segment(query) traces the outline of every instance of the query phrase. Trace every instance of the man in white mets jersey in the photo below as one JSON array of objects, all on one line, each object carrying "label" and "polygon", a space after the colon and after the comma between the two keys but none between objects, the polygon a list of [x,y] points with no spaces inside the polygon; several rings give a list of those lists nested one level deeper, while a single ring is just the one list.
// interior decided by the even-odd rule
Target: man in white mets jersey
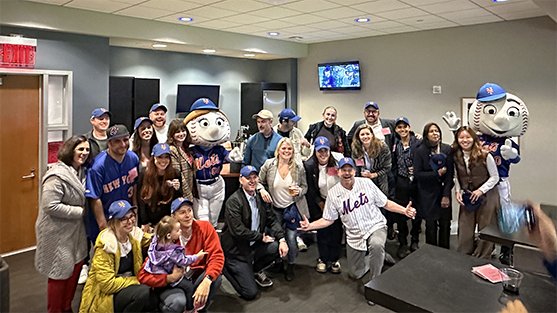
[{"label": "man in white mets jersey", "polygon": [[380,274],[384,262],[385,244],[387,233],[386,220],[379,208],[383,207],[388,210],[414,218],[416,213],[415,209],[411,207],[411,203],[405,208],[387,199],[386,195],[368,178],[355,177],[355,164],[351,158],[342,158],[339,162],[339,174],[340,182],[329,190],[322,218],[311,223],[304,217],[300,229],[305,231],[324,228],[332,224],[339,216],[346,229],[347,245],[347,258],[350,276],[356,279],[361,279],[369,269],[372,279]]}]

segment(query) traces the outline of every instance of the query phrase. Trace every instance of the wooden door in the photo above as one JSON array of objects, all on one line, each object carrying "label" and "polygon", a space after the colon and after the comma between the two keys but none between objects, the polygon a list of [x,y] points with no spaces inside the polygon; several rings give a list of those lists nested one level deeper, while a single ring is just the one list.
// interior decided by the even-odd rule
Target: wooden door
[{"label": "wooden door", "polygon": [[39,157],[40,97],[40,76],[16,75],[2,76],[2,83],[0,87],[0,254],[29,247],[36,245],[34,226],[38,211],[38,191],[40,187],[39,174]]}]

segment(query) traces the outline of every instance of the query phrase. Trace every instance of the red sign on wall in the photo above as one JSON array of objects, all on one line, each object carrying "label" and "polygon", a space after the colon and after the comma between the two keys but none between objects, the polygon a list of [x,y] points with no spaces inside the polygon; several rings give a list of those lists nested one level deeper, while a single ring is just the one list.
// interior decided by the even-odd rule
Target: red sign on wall
[{"label": "red sign on wall", "polygon": [[35,63],[36,45],[36,39],[32,39],[17,37],[12,37],[0,36],[0,67],[15,68],[34,68]]}]

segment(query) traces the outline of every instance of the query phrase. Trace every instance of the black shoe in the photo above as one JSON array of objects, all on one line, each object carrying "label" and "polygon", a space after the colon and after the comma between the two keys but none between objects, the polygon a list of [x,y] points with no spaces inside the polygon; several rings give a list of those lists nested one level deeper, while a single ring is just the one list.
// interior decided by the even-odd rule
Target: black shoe
[{"label": "black shoe", "polygon": [[384,259],[384,263],[388,265],[392,265],[396,264],[396,260],[387,252],[385,251]]},{"label": "black shoe", "polygon": [[262,271],[258,272],[260,273],[255,274],[255,280],[258,285],[264,288],[266,288],[272,286],[273,284],[272,280],[269,279],[266,274]]},{"label": "black shoe", "polygon": [[402,259],[406,257],[409,254],[408,247],[407,245],[400,245],[397,251],[397,254],[398,258]]},{"label": "black shoe", "polygon": [[419,245],[418,242],[412,242],[410,248],[410,252],[414,252],[419,249]]},{"label": "black shoe", "polygon": [[271,267],[267,269],[268,272],[272,274],[278,274],[284,272],[284,263],[282,262],[275,262]]},{"label": "black shoe", "polygon": [[288,263],[286,269],[285,275],[285,279],[288,281],[292,281],[294,279],[295,275],[294,268],[294,264],[292,264]]},{"label": "black shoe", "polygon": [[505,253],[501,253],[499,257],[500,262],[503,264],[507,265],[511,265],[512,261],[512,254],[509,252]]},{"label": "black shoe", "polygon": [[369,300],[368,299],[367,304],[370,306],[375,306],[375,303]]},{"label": "black shoe", "polygon": [[388,232],[387,239],[390,240],[394,240],[396,235],[396,231],[395,231],[393,226],[388,226]]}]

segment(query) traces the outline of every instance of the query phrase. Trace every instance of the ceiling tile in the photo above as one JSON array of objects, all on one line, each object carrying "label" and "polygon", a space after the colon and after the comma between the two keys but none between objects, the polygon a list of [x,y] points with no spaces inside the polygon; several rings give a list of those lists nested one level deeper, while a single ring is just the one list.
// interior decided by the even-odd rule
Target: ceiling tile
[{"label": "ceiling tile", "polygon": [[453,12],[441,13],[437,15],[450,20],[457,19],[461,19],[477,17],[483,16],[487,16],[494,15],[485,9],[481,8],[474,8],[476,9],[464,10],[456,12]]},{"label": "ceiling tile", "polygon": [[479,5],[483,7],[498,6],[503,6],[508,5],[512,3],[523,2],[527,1],[529,2],[532,0],[512,0],[512,2],[495,2],[492,0],[470,0],[470,1]]},{"label": "ceiling tile", "polygon": [[310,26],[313,27],[320,29],[327,30],[335,30],[335,28],[340,27],[345,27],[350,25],[348,24],[333,20],[329,21],[311,24]]},{"label": "ceiling tile", "polygon": [[146,7],[150,8],[159,9],[175,12],[179,12],[189,10],[200,7],[202,5],[189,2],[186,2],[178,0],[151,0],[138,5],[141,7]]},{"label": "ceiling tile", "polygon": [[273,31],[277,29],[285,28],[295,26],[294,24],[285,22],[278,20],[270,20],[272,21],[267,21],[259,23],[257,23],[257,26],[260,27]]},{"label": "ceiling tile", "polygon": [[365,12],[347,7],[340,7],[342,8],[338,8],[316,12],[312,14],[319,16],[332,19],[339,19],[345,17],[353,16],[357,15],[361,15],[365,14]]},{"label": "ceiling tile", "polygon": [[309,13],[319,11],[331,9],[336,8],[341,6],[338,4],[329,2],[321,0],[305,0],[296,2],[286,3],[280,7],[286,8],[305,13]]},{"label": "ceiling tile", "polygon": [[540,9],[534,9],[530,10],[521,11],[513,12],[508,12],[496,14],[506,20],[520,19],[534,17],[543,16],[547,15],[545,12]]},{"label": "ceiling tile", "polygon": [[67,3],[71,0],[25,0],[28,1],[33,2],[37,2],[45,4],[60,5],[62,5]]},{"label": "ceiling tile", "polygon": [[303,25],[320,22],[329,20],[325,18],[311,14],[302,14],[300,15],[292,16],[284,18],[279,19],[283,21],[298,25]]},{"label": "ceiling tile", "polygon": [[[367,13],[368,14],[364,14],[355,16],[347,17],[348,18],[339,19],[339,21],[344,21],[344,22],[352,24],[353,23],[362,26],[372,23],[378,22],[387,21],[387,19],[371,14]],[[368,18],[371,20],[368,22],[356,22],[355,20],[359,18]]]},{"label": "ceiling tile", "polygon": [[370,13],[375,14],[379,12],[382,12],[394,10],[406,8],[409,8],[410,6],[406,4],[396,0],[377,0],[377,1],[362,3],[363,4],[353,5],[352,7],[359,10]]},{"label": "ceiling tile", "polygon": [[334,28],[334,31],[337,32],[347,34],[351,34],[356,33],[369,31],[366,28],[355,25],[351,25],[351,26],[340,27]]},{"label": "ceiling tile", "polygon": [[222,30],[226,30],[229,28],[240,26],[241,25],[237,23],[227,22],[220,20],[212,20],[208,21],[202,22],[196,24],[195,26],[198,27],[216,29]]},{"label": "ceiling tile", "polygon": [[222,0],[186,0],[184,1],[196,3],[203,5],[209,5],[214,3],[224,1]]},{"label": "ceiling tile", "polygon": [[133,17],[149,19],[154,19],[170,15],[174,13],[173,11],[170,11],[158,9],[139,6],[135,6],[127,8],[114,13],[118,15],[123,15]]},{"label": "ceiling tile", "polygon": [[336,33],[331,31],[324,30],[320,30],[320,31],[313,32],[312,35],[314,37],[329,38],[334,37],[343,36],[343,34]]},{"label": "ceiling tile", "polygon": [[443,13],[448,12],[454,12],[458,11],[478,8],[477,5],[468,1],[458,0],[454,1],[446,1],[446,2],[422,6],[421,9],[428,12],[435,14]]},{"label": "ceiling tile", "polygon": [[107,0],[75,0],[63,6],[69,7],[90,10],[111,13],[131,6],[132,5],[120,2],[115,2]]},{"label": "ceiling tile", "polygon": [[327,0],[330,2],[335,3],[346,6],[350,6],[358,4],[361,4],[365,2],[370,2],[370,0]]},{"label": "ceiling tile", "polygon": [[269,18],[274,19],[278,19],[291,16],[298,15],[299,15],[299,12],[292,10],[280,7],[281,6],[275,6],[268,8],[251,12],[249,13],[255,15]]},{"label": "ceiling tile", "polygon": [[318,29],[313,27],[307,26],[295,26],[293,27],[285,28],[284,31],[289,33],[296,34],[300,34],[307,33],[311,32],[318,31]]},{"label": "ceiling tile", "polygon": [[438,21],[440,22],[427,23],[423,23],[417,24],[414,26],[423,30],[432,29],[444,28],[455,27],[459,26],[459,24],[449,21]]},{"label": "ceiling tile", "polygon": [[397,27],[393,28],[383,29],[383,31],[390,34],[401,33],[411,32],[415,31],[419,31],[420,29],[410,26],[404,26],[400,27]]},{"label": "ceiling tile", "polygon": [[241,24],[256,24],[262,22],[268,21],[270,19],[258,16],[257,16],[250,14],[237,14],[239,15],[235,15],[227,17],[221,18],[221,20]]},{"label": "ceiling tile", "polygon": [[212,19],[216,19],[237,14],[236,12],[231,12],[233,11],[223,9],[205,6],[198,8],[184,12],[185,14],[196,15]]},{"label": "ceiling tile", "polygon": [[[155,20],[161,21],[179,24],[184,25],[194,25],[198,23],[210,20],[209,18],[199,16],[195,15],[195,16],[185,13],[180,13],[176,14],[173,14],[159,18]],[[181,17],[190,17],[194,19],[192,22],[184,22],[177,19]]]},{"label": "ceiling tile", "polygon": [[419,7],[425,5],[431,4],[444,2],[448,0],[398,0],[400,1],[407,4],[415,7]]},{"label": "ceiling tile", "polygon": [[218,2],[209,6],[233,11],[238,12],[247,12],[267,8],[271,7],[271,5],[251,0],[228,0],[226,1]]},{"label": "ceiling tile", "polygon": [[497,16],[493,15],[489,16],[485,16],[469,18],[457,19],[458,18],[452,19],[452,21],[461,25],[470,25],[487,23],[503,21],[503,19]]},{"label": "ceiling tile", "polygon": [[382,30],[382,29],[398,27],[407,26],[400,23],[393,21],[383,21],[385,22],[372,23],[368,23],[365,25],[367,29],[368,28],[377,29]]},{"label": "ceiling tile", "polygon": [[243,26],[232,27],[227,29],[227,31],[232,32],[238,33],[251,34],[259,32],[261,33],[265,33],[265,29],[259,27],[255,25],[241,25]]},{"label": "ceiling tile", "polygon": [[537,5],[532,2],[519,2],[515,3],[510,3],[506,5],[502,6],[493,6],[485,8],[489,11],[498,15],[505,13],[517,12],[522,11],[538,9],[540,8]]},{"label": "ceiling tile", "polygon": [[396,21],[407,25],[418,27],[420,27],[420,25],[432,23],[446,22],[446,20],[440,17],[433,15],[429,15],[425,16],[415,17],[410,18],[400,19]]},{"label": "ceiling tile", "polygon": [[396,10],[384,12],[376,13],[377,16],[388,19],[396,20],[413,17],[429,15],[429,13],[416,8],[406,8],[404,9]]},{"label": "ceiling tile", "polygon": [[[130,4],[136,5],[142,3],[146,1],[147,0],[113,0],[114,2],[118,2]],[[67,0],[69,1],[65,1],[68,2],[72,0]]]},{"label": "ceiling tile", "polygon": [[356,35],[359,37],[368,37],[372,36],[385,35],[386,33],[382,31],[376,30],[369,30],[362,32],[354,33],[353,36]]}]

